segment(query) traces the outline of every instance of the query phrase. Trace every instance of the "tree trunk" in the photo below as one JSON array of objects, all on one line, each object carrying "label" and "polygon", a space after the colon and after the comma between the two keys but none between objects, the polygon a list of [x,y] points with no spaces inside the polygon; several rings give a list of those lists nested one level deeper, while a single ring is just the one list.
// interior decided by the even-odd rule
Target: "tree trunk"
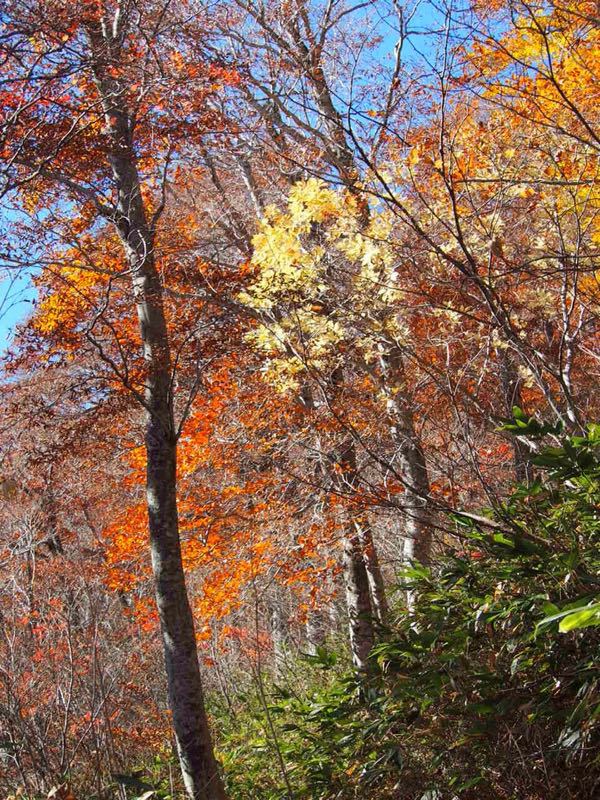
[{"label": "tree trunk", "polygon": [[[512,410],[513,406],[524,407],[521,394],[520,379],[513,355],[506,349],[499,350],[500,376],[504,399],[504,403],[507,415],[512,418]],[[513,450],[513,467],[516,480],[520,482],[529,482],[531,475],[531,467],[529,461],[527,448],[515,437],[511,437]]]},{"label": "tree trunk", "polygon": [[148,221],[142,196],[133,140],[134,122],[126,107],[124,87],[111,76],[111,65],[118,56],[118,45],[99,27],[89,31],[94,74],[111,140],[109,159],[117,194],[117,212],[114,221],[122,241],[131,273],[132,287],[146,367],[144,394],[146,414],[145,446],[147,459],[146,488],[151,555],[156,600],[160,622],[172,721],[183,779],[187,793],[192,800],[225,800],[226,796],[215,759],[205,710],[199,668],[193,616],[188,598],[182,561],[178,522],[177,495],[177,439],[172,396],[172,364],[167,324],[163,303],[163,288],[154,257],[154,237]]},{"label": "tree trunk", "polygon": [[389,424],[392,436],[398,447],[398,458],[401,472],[405,482],[405,530],[404,553],[405,559],[410,562],[414,560],[426,565],[430,563],[432,542],[432,520],[427,501],[430,493],[429,478],[425,456],[415,429],[411,400],[406,395],[405,377],[402,356],[398,347],[392,343],[388,343],[386,350],[381,359],[382,373],[387,396]]},{"label": "tree trunk", "polygon": [[[375,642],[373,623],[375,616],[370,591],[369,579],[363,549],[363,540],[360,527],[356,525],[351,517],[347,516],[343,522],[342,544],[343,548],[341,563],[348,620],[350,645],[353,662],[358,669],[365,670],[368,664],[367,657]],[[316,483],[322,473],[327,478],[330,486],[342,496],[355,490],[357,479],[356,449],[353,439],[347,439],[317,463]],[[307,408],[314,409],[316,404],[309,385],[304,385],[302,392],[303,403]],[[332,394],[340,388],[344,372],[339,368],[331,377],[330,386]],[[315,450],[320,453],[321,445],[317,438]],[[374,555],[374,546],[368,530],[368,534]]]},{"label": "tree trunk", "polygon": [[358,532],[351,535],[346,535],[343,540],[343,575],[348,619],[351,650],[353,662],[359,670],[366,671],[368,667],[368,656],[375,642],[372,620],[373,614],[370,597],[369,583],[360,540],[360,536]]},{"label": "tree trunk", "polygon": [[288,649],[288,630],[287,621],[282,610],[281,593],[276,591],[269,609],[272,644],[273,648],[274,672],[275,676],[279,678],[285,673],[286,660]]},{"label": "tree trunk", "polygon": [[427,468],[423,452],[416,436],[412,412],[405,410],[398,419],[400,423],[396,429],[396,437],[399,447],[399,463],[406,482],[405,503],[405,541],[404,552],[407,561],[417,561],[425,565],[430,564],[432,541],[432,522],[426,499],[430,490]]},{"label": "tree trunk", "polygon": [[305,626],[307,649],[308,654],[313,656],[317,655],[319,647],[323,646],[326,640],[325,623],[323,612],[319,609],[309,609]]},{"label": "tree trunk", "polygon": [[380,623],[385,623],[389,610],[385,590],[385,586],[376,547],[373,539],[371,527],[366,519],[355,523],[358,531],[369,587],[371,603],[374,618]]},{"label": "tree trunk", "polygon": [[[375,617],[371,596],[368,573],[365,561],[361,531],[351,518],[347,518],[344,522],[342,567],[349,627],[351,651],[354,664],[360,670],[366,670],[368,666],[368,655],[375,642],[373,622]],[[341,494],[354,488],[357,478],[356,450],[353,440],[347,440],[330,457],[332,483]]]},{"label": "tree trunk", "polygon": [[147,469],[147,496],[152,564],[157,605],[160,620],[170,705],[177,747],[183,779],[188,795],[195,800],[224,800],[225,795],[214,756],[208,723],[205,711],[199,668],[193,618],[187,594],[180,545],[176,496],[176,445],[174,437],[165,430],[163,415],[158,407],[163,404],[159,401],[154,403],[154,413],[149,413],[146,431]]}]

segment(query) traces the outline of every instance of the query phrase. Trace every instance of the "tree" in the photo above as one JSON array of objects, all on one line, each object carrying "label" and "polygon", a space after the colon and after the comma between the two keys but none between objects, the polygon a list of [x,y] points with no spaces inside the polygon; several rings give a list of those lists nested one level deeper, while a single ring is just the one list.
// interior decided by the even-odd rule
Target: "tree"
[{"label": "tree", "polygon": [[[173,33],[186,31],[185,19],[177,16],[173,4],[146,4],[139,9],[128,3],[79,4],[67,10],[51,2],[30,4],[14,2],[7,9],[3,50],[8,76],[4,82],[7,104],[3,136],[6,192],[15,188],[38,204],[42,197],[64,206],[89,207],[91,228],[106,222],[115,228],[123,249],[124,264],[114,278],[131,280],[130,301],[137,313],[145,368],[132,382],[113,363],[113,372],[145,408],[146,490],[151,553],[174,730],[186,789],[192,798],[223,798],[224,793],[214,757],[203,702],[193,621],[185,586],[178,526],[176,469],[178,429],[174,409],[174,376],[166,309],[156,250],[156,228],[164,206],[164,185],[170,163],[185,131],[203,121],[192,109],[210,90],[210,66],[202,67],[187,85],[189,92],[181,101],[190,103],[189,117],[182,122],[165,117],[167,93],[186,72]],[[161,138],[160,152],[148,149],[153,137]]]}]

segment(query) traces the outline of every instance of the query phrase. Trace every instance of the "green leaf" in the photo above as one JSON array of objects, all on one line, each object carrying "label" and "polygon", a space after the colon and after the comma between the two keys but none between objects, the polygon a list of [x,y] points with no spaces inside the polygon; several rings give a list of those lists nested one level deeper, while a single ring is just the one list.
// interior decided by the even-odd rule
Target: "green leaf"
[{"label": "green leaf", "polygon": [[513,416],[515,420],[519,420],[528,421],[528,418],[520,407],[515,405],[512,409]]},{"label": "green leaf", "polygon": [[509,547],[514,548],[515,544],[512,540],[502,533],[498,533],[493,535],[493,541],[499,544],[502,544]]},{"label": "green leaf", "polygon": [[563,633],[573,630],[595,626],[600,626],[600,603],[566,615],[561,621],[559,625],[559,631]]}]

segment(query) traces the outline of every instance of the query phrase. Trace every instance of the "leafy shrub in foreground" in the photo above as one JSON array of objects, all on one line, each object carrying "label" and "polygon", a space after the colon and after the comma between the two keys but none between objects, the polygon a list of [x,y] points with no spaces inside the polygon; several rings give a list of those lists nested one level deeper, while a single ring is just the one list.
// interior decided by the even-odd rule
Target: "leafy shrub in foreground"
[{"label": "leafy shrub in foreground", "polygon": [[[268,716],[255,700],[232,724],[222,743],[229,786],[233,798],[276,798],[416,800],[511,798],[515,800],[592,799],[600,789],[600,731],[599,606],[600,426],[590,426],[586,436],[565,438],[561,445],[544,449],[533,461],[540,474],[530,486],[517,486],[507,502],[489,512],[487,522],[474,522],[464,515],[455,517],[459,545],[448,548],[434,572],[416,565],[403,575],[403,585],[415,598],[411,615],[401,611],[372,654],[373,671],[367,677],[341,673],[332,657],[323,652],[302,688],[272,688]],[[522,418],[518,432],[542,438],[549,431]]]}]

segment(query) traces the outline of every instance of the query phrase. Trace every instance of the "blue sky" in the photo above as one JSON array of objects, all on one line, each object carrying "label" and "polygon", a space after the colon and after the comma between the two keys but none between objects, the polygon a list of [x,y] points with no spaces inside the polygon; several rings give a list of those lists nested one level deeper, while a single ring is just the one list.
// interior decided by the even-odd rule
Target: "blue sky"
[{"label": "blue sky", "polygon": [[[0,255],[0,355],[10,343],[17,324],[25,320],[32,309],[36,294],[36,290],[32,283],[33,267],[29,268],[22,266],[17,268],[4,262]],[[21,215],[9,199],[0,206],[0,240],[6,245],[9,250],[14,249],[16,225]],[[33,263],[35,255],[29,251]],[[19,252],[20,257],[24,254]]]},{"label": "blue sky", "polygon": [[12,338],[16,324],[25,319],[32,308],[32,302],[35,298],[36,293],[31,283],[31,275],[24,273],[17,275],[9,275],[0,280],[0,351],[4,351]]}]

